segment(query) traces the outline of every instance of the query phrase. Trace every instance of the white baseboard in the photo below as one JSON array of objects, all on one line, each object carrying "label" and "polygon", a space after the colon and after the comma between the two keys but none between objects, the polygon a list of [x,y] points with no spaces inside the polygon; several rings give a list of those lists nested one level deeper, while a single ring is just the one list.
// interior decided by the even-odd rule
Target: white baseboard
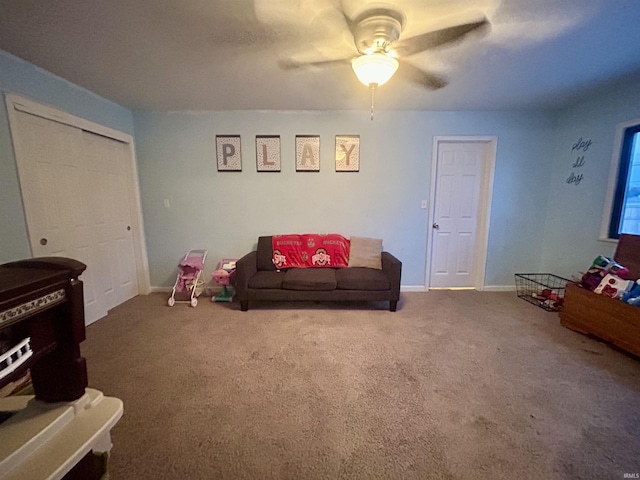
[{"label": "white baseboard", "polygon": [[486,286],[484,287],[484,291],[489,292],[512,292],[516,291],[516,286],[514,285],[495,285],[493,286]]},{"label": "white baseboard", "polygon": [[[516,287],[513,285],[498,285],[494,286],[485,286],[482,291],[489,292],[500,292],[515,291]],[[425,286],[401,286],[400,291],[403,292],[427,292],[430,290]]]},{"label": "white baseboard", "polygon": [[400,290],[402,292],[425,292],[429,290],[424,285],[420,286],[421,285],[413,286],[410,285],[404,286],[401,285]]},{"label": "white baseboard", "polygon": [[[516,287],[513,285],[505,285],[503,286],[485,286],[483,291],[492,292],[515,291]],[[427,292],[428,288],[423,285],[404,285],[400,287],[400,292]],[[162,287],[154,286],[149,290],[153,293],[172,293],[172,287]]]},{"label": "white baseboard", "polygon": [[173,289],[172,287],[161,287],[153,286],[150,288],[150,292],[153,293],[171,293]]},{"label": "white baseboard", "polygon": [[[426,292],[427,290],[425,286],[421,286],[401,286],[400,289],[401,292]],[[149,290],[153,293],[172,293],[172,287],[162,287],[154,286]]]}]

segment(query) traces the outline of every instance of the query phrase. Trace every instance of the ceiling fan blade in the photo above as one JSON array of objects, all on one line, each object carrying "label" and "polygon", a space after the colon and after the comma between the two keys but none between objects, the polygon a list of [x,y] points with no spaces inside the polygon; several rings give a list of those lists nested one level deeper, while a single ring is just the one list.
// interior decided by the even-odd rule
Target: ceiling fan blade
[{"label": "ceiling fan blade", "polygon": [[484,18],[482,20],[459,25],[430,32],[405,39],[401,39],[393,45],[399,56],[409,56],[423,51],[432,48],[456,42],[471,32],[476,31],[481,31],[487,29],[490,25],[488,19]]},{"label": "ceiling fan blade", "polygon": [[350,32],[353,34],[356,24],[346,13],[341,7],[338,9],[344,20]]},{"label": "ceiling fan blade", "polygon": [[309,67],[319,67],[339,65],[350,65],[352,60],[351,56],[350,58],[337,59],[314,61],[297,61],[293,59],[288,58],[279,60],[278,64],[282,69],[287,70],[292,70]]},{"label": "ceiling fan blade", "polygon": [[401,61],[400,65],[397,72],[398,75],[416,84],[431,90],[437,90],[443,88],[448,84],[448,80],[444,76],[426,72],[405,61]]}]

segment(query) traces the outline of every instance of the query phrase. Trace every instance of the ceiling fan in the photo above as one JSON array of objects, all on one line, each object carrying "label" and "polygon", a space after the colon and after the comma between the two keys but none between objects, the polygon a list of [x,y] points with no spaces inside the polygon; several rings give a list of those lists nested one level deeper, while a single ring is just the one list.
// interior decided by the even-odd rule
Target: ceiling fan
[{"label": "ceiling fan", "polygon": [[429,49],[457,42],[470,33],[488,29],[490,22],[482,15],[476,20],[428,32],[404,39],[399,38],[406,24],[406,17],[401,11],[392,6],[381,6],[379,4],[364,10],[352,19],[342,11],[341,14],[353,38],[357,53],[346,58],[301,62],[290,59],[282,60],[279,65],[285,69],[293,69],[308,66],[325,66],[350,63],[359,81],[371,88],[372,96],[371,114],[373,119],[373,99],[375,88],[384,84],[398,71],[399,75],[411,82],[431,90],[435,90],[445,87],[448,83],[447,79],[441,75],[425,71],[411,64],[406,58]]}]

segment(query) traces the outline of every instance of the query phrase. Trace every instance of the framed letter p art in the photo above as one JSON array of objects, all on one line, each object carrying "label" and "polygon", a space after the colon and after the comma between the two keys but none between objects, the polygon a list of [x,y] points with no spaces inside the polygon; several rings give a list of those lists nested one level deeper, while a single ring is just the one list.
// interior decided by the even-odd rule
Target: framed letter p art
[{"label": "framed letter p art", "polygon": [[217,135],[216,138],[217,166],[217,171],[242,171],[241,142],[240,135]]}]

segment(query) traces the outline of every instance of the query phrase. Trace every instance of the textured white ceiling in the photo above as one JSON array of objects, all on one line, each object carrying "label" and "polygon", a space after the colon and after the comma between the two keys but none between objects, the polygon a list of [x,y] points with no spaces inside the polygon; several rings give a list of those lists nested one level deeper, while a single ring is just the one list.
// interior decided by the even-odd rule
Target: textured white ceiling
[{"label": "textured white ceiling", "polygon": [[[277,61],[284,58],[309,61],[348,57],[356,52],[341,11],[352,17],[374,2],[357,0],[0,0],[0,48],[131,109],[155,110],[231,110],[236,109],[323,110],[368,109],[370,91],[358,82],[349,65],[282,70]],[[486,15],[492,27],[485,35],[473,35],[456,44],[411,56],[409,61],[427,71],[446,75],[451,83],[443,89],[433,92],[414,85],[397,76],[376,92],[376,109],[448,110],[475,109],[553,108],[612,82],[640,76],[640,2],[636,0],[388,0],[390,4],[403,11],[407,19],[401,39]]]}]

